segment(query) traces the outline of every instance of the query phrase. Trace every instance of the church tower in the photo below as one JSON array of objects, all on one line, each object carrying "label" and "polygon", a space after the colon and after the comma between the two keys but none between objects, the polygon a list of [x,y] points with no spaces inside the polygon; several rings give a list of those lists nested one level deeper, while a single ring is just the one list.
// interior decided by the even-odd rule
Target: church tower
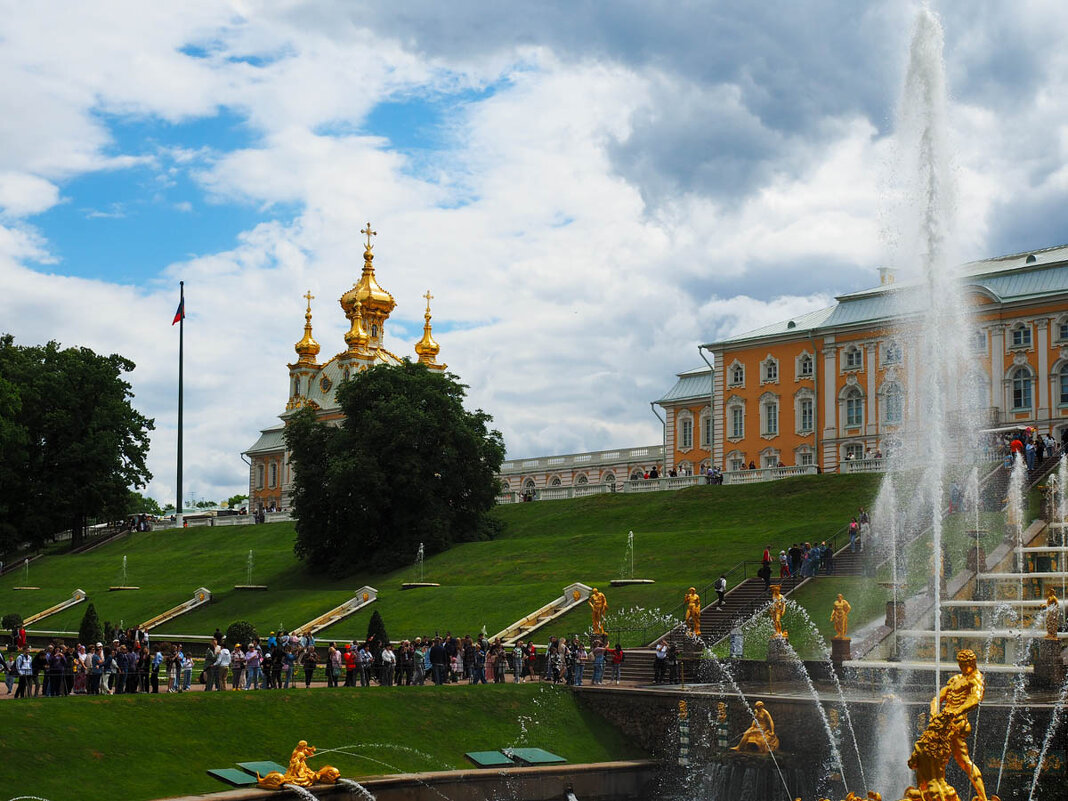
[{"label": "church tower", "polygon": [[385,322],[396,305],[393,296],[379,285],[376,279],[373,261],[374,257],[371,237],[377,235],[368,221],[365,229],[360,230],[367,238],[365,245],[363,270],[358,282],[339,299],[342,309],[352,325],[350,334],[356,330],[356,316],[362,317],[362,325],[368,335],[367,350],[371,355],[381,348],[383,343]]},{"label": "church tower", "polygon": [[418,362],[426,365],[431,370],[443,371],[448,365],[436,363],[436,358],[440,350],[440,346],[434,339],[432,335],[430,301],[433,297],[427,289],[427,293],[423,296],[426,300],[426,305],[424,331],[422,339],[414,345],[414,349],[417,355]]},{"label": "church tower", "polygon": [[309,290],[304,297],[307,301],[304,336],[294,347],[298,356],[297,363],[288,365],[290,373],[290,396],[286,406],[287,411],[307,405],[309,396],[312,392],[314,379],[320,368],[316,360],[321,345],[312,337],[312,316],[310,302],[314,297]]}]

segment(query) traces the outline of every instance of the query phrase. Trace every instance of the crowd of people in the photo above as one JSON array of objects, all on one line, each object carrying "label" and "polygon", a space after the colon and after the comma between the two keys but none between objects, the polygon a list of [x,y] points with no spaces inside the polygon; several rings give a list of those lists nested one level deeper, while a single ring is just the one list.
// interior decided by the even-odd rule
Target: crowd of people
[{"label": "crowd of people", "polygon": [[361,643],[329,643],[321,655],[313,636],[281,632],[246,643],[229,643],[217,629],[207,646],[186,646],[181,643],[150,643],[148,632],[132,630],[115,632],[109,644],[67,645],[59,639],[34,652],[24,640],[19,648],[14,641],[0,657],[0,670],[6,674],[7,691],[17,697],[182,692],[201,686],[204,691],[285,689],[299,686],[310,687],[314,680],[325,678],[327,687],[380,686],[467,683],[520,683],[539,679],[582,686],[588,663],[592,684],[603,684],[606,676],[619,683],[624,654],[618,643],[612,650],[605,641],[594,639],[588,648],[580,639],[551,637],[541,653],[533,641],[520,641],[511,646],[479,636],[418,638],[394,644],[371,637]]}]

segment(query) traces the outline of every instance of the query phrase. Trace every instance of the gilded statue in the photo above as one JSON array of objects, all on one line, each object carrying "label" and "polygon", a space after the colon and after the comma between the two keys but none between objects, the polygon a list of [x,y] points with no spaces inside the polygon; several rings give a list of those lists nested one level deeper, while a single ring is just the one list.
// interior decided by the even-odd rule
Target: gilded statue
[{"label": "gilded statue", "polygon": [[848,629],[848,617],[851,610],[851,605],[844,599],[842,594],[839,593],[836,600],[833,605],[833,609],[830,618],[835,630],[834,639],[848,639],[847,633]]},{"label": "gilded statue", "polygon": [[761,753],[779,750],[779,741],[774,732],[774,721],[761,700],[754,704],[753,722],[743,734],[737,746],[731,749],[735,751],[757,751]]},{"label": "gilded statue", "polygon": [[1060,623],[1060,614],[1059,601],[1052,586],[1047,588],[1045,623],[1047,632],[1044,639],[1058,641],[1058,631]]},{"label": "gilded statue", "polygon": [[608,606],[606,596],[595,587],[589,596],[588,603],[592,611],[592,628],[594,634],[604,634],[604,618]]},{"label": "gilded statue", "polygon": [[771,587],[772,595],[772,601],[769,608],[769,612],[775,632],[776,637],[788,638],[788,632],[782,628],[782,619],[786,609],[786,600],[781,594],[781,585],[774,585]]},{"label": "gilded statue", "polygon": [[257,785],[262,788],[271,789],[281,789],[286,785],[293,785],[301,787],[309,787],[317,783],[328,784],[336,783],[341,773],[333,766],[325,766],[317,771],[306,765],[306,761],[314,755],[316,750],[314,746],[310,746],[305,740],[301,740],[291,754],[287,769],[284,774],[274,770],[261,778],[257,772]]},{"label": "gilded statue", "polygon": [[918,786],[908,788],[903,801],[959,801],[959,796],[945,778],[945,771],[951,756],[968,776],[975,791],[977,801],[997,801],[997,796],[987,797],[980,769],[970,759],[966,739],[971,730],[967,715],[970,711],[978,707],[985,694],[984,678],[977,668],[977,657],[973,651],[965,649],[958,652],[957,657],[960,672],[950,677],[938,695],[930,703],[930,722],[915,744],[907,765],[914,770]]},{"label": "gilded statue", "polygon": [[693,637],[701,637],[701,599],[695,588],[691,586],[687,591],[684,597],[684,601],[687,607],[686,611],[685,620],[686,625]]}]

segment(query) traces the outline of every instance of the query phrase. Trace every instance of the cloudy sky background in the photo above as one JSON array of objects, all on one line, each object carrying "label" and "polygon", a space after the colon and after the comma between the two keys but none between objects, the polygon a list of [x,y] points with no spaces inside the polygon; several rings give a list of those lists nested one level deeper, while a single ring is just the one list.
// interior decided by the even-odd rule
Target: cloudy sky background
[{"label": "cloudy sky background", "polygon": [[[315,333],[326,357],[343,349],[344,319],[336,300],[359,277],[362,223],[375,226],[378,278],[399,302],[386,330],[392,351],[409,354],[422,326],[422,292],[433,291],[434,328],[444,359],[470,386],[470,403],[492,413],[513,457],[659,442],[660,429],[647,404],[672,386],[674,372],[701,365],[696,345],[830,304],[834,295],[874,285],[893,241],[894,119],[917,4],[904,2],[770,2],[733,8],[714,2],[534,3],[190,2],[178,5],[101,2],[5,3],[0,73],[0,327],[24,345],[52,340],[130,356],[137,407],[155,418],[149,494],[165,502],[174,499],[177,328],[171,328],[180,279],[186,280],[186,497],[217,499],[248,488],[241,453],[285,406],[288,363],[302,331],[303,292],[313,291]],[[1068,15],[1062,2],[970,2],[937,5],[943,23],[960,218],[957,233],[961,259],[982,258],[1068,242]]]}]

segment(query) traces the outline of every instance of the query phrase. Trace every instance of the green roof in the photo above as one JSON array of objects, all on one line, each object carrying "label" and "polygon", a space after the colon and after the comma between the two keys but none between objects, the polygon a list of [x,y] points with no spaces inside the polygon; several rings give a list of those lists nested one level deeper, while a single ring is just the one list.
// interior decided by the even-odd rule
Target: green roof
[{"label": "green roof", "polygon": [[678,374],[676,383],[663,397],[656,401],[661,404],[686,399],[709,399],[711,392],[711,371],[706,367],[701,367],[693,370]]}]

